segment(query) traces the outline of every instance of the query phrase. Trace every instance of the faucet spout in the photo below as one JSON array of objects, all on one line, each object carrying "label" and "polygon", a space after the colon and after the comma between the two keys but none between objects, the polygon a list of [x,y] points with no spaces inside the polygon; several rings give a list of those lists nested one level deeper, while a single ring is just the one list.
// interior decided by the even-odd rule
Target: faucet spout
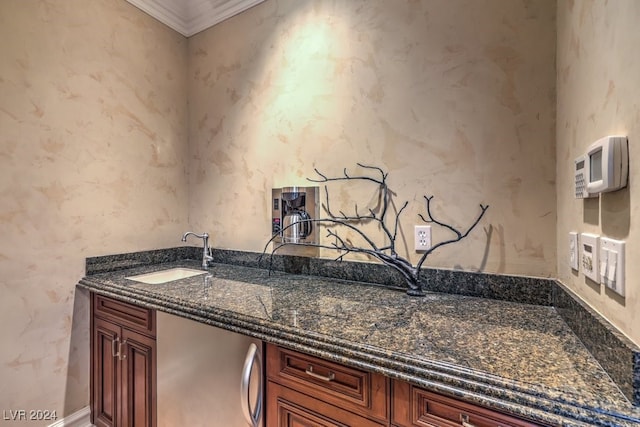
[{"label": "faucet spout", "polygon": [[182,237],[182,242],[186,242],[189,235],[192,235],[198,238],[205,239],[203,238],[208,238],[209,236],[207,233],[199,234],[189,231],[188,230]]},{"label": "faucet spout", "polygon": [[199,238],[203,240],[203,251],[202,268],[206,270],[209,266],[209,264],[213,259],[208,239],[209,239],[209,234],[205,232],[201,234],[193,233],[195,232],[187,231],[182,237],[181,241],[186,243],[188,235],[193,235],[194,237]]}]

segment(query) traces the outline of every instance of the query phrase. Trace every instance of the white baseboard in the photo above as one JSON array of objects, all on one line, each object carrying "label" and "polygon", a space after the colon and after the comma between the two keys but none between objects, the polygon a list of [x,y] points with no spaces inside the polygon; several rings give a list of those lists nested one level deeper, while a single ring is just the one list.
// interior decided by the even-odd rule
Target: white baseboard
[{"label": "white baseboard", "polygon": [[63,418],[48,426],[49,427],[92,427],[91,420],[91,413],[90,408],[91,407],[87,406]]}]

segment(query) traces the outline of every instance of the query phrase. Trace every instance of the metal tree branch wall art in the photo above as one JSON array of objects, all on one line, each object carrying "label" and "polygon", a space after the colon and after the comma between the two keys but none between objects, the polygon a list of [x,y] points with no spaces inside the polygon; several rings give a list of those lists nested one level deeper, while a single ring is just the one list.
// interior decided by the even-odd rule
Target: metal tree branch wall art
[{"label": "metal tree branch wall art", "polygon": [[[434,224],[450,231],[454,235],[449,239],[439,242],[423,252],[416,265],[398,254],[396,247],[400,216],[408,205],[407,201],[393,214],[389,215],[392,194],[387,184],[388,173],[378,167],[356,163],[370,174],[350,175],[345,168],[342,176],[329,177],[314,168],[318,177],[314,179],[307,178],[310,182],[325,183],[337,181],[362,181],[374,183],[379,187],[381,204],[377,210],[369,208],[365,213],[359,213],[357,204],[352,215],[340,210],[336,212],[331,209],[328,186],[325,184],[325,201],[323,205],[328,217],[311,219],[312,223],[319,223],[326,226],[328,240],[333,240],[331,244],[309,243],[283,243],[274,245],[271,256],[282,246],[294,244],[336,250],[340,254],[334,259],[341,261],[347,254],[363,254],[378,260],[401,274],[405,280],[408,295],[421,296],[425,295],[420,282],[422,266],[430,254],[443,246],[455,243],[465,238],[479,223],[489,206],[480,204],[480,212],[468,228],[461,230],[436,218],[432,210],[433,196],[424,196],[426,203],[426,215],[419,214],[420,219],[428,224]],[[380,246],[358,226],[366,223],[376,223],[389,244]],[[354,244],[351,239],[344,237],[339,232],[348,230],[359,237],[362,241],[361,245]],[[265,254],[269,245],[278,235],[274,235],[266,244],[263,253]]]}]

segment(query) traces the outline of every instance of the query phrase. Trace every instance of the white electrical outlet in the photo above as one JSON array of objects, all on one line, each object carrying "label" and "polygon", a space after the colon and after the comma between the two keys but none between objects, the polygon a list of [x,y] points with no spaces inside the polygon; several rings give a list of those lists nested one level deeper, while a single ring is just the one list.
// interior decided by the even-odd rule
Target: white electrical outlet
[{"label": "white electrical outlet", "polygon": [[427,250],[431,248],[431,226],[425,225],[414,225],[414,247],[416,251],[423,251]]}]

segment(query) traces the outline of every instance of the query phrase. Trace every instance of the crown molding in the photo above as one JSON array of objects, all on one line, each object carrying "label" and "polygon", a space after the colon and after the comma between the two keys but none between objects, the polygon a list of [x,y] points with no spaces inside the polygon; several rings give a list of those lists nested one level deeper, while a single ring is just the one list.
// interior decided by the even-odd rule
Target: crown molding
[{"label": "crown molding", "polygon": [[264,1],[265,0],[126,0],[131,4],[183,35],[189,37],[248,9]]}]

